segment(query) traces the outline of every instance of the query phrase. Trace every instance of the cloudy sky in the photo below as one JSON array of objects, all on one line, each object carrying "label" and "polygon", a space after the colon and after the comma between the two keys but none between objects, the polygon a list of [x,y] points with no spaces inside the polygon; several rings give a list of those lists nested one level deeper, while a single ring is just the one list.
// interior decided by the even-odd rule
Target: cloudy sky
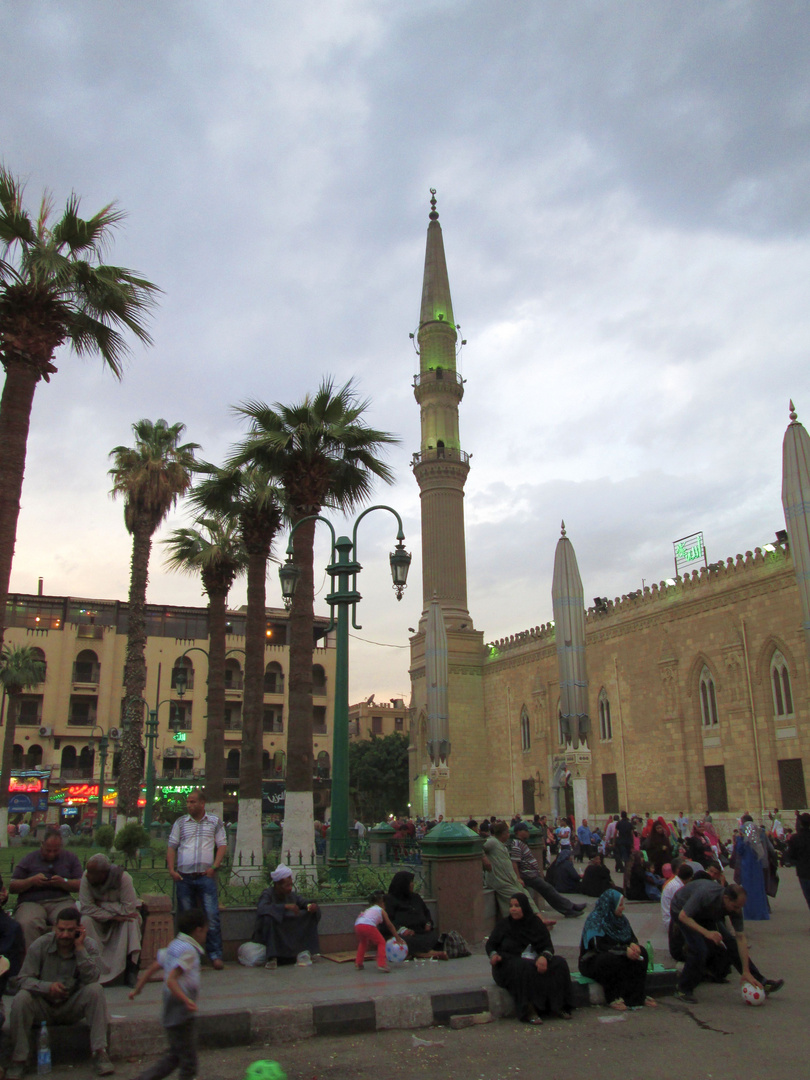
[{"label": "cloudy sky", "polygon": [[[394,531],[386,514],[371,515],[360,532],[362,630],[352,644],[352,697],[407,695],[408,635],[421,610],[418,493],[408,462],[419,446],[419,418],[410,383],[418,362],[408,338],[418,318],[430,186],[437,188],[455,313],[468,344],[462,354],[461,445],[474,456],[466,490],[469,602],[475,624],[490,641],[551,619],[550,574],[562,517],[577,551],[586,597],[620,595],[672,574],[672,540],[702,528],[710,561],[761,546],[784,524],[780,500],[781,442],[792,396],[803,420],[810,419],[809,377],[810,11],[803,2],[575,2],[468,0],[246,0],[145,3],[128,0],[41,1],[0,6],[0,158],[27,183],[31,208],[47,186],[60,204],[75,189],[88,213],[114,198],[129,213],[111,260],[139,270],[164,290],[149,349],[136,348],[120,384],[96,362],[60,354],[57,375],[36,394],[12,589],[74,595],[125,599],[130,548],[120,506],[108,499],[108,450],[131,439],[130,424],[142,417],[181,421],[209,459],[219,460],[243,430],[230,407],[244,399],[296,402],[328,373],[340,383],[352,377],[371,402],[369,422],[398,434],[402,443],[389,456],[398,482],[377,496],[401,510],[413,556],[412,585],[397,605],[386,568]],[[157,544],[149,589],[151,602],[203,603],[198,583],[165,572]],[[280,603],[277,575],[270,571],[268,602]],[[230,602],[244,603],[244,585],[236,586]],[[184,522],[182,507],[166,527]]]}]

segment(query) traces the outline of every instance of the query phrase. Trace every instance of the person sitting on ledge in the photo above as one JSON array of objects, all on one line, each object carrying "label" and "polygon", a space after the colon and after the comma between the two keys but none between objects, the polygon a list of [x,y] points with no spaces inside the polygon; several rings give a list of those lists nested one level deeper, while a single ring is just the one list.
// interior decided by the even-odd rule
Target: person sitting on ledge
[{"label": "person sitting on ledge", "polygon": [[305,901],[294,889],[292,870],[284,864],[279,864],[271,874],[272,885],[262,893],[258,902],[256,924],[252,940],[266,947],[266,969],[273,970],[279,965],[292,964],[306,951],[311,955],[319,953],[318,925],[320,914],[317,904]]},{"label": "person sitting on ledge", "polygon": [[40,848],[23,857],[13,871],[8,891],[19,896],[14,916],[22,928],[27,950],[41,936],[54,926],[61,910],[75,907],[75,899],[69,894],[79,892],[82,870],[80,862],[74,853],[62,850],[62,837],[57,829],[50,828],[46,831]]},{"label": "person sitting on ledge", "polygon": [[583,895],[597,898],[608,889],[616,889],[609,869],[604,863],[604,858],[601,853],[597,853],[586,866],[581,880],[581,891]]},{"label": "person sitting on ledge", "polygon": [[421,896],[413,891],[414,874],[408,871],[400,871],[394,875],[389,885],[385,906],[393,925],[400,933],[408,949],[408,958],[433,958],[441,960],[448,960],[448,954],[442,950],[439,937],[432,922],[432,916]]},{"label": "person sitting on ledge", "polygon": [[141,949],[141,919],[138,909],[140,902],[137,897],[131,875],[121,867],[111,863],[107,856],[99,853],[89,859],[81,883],[79,893],[82,914],[88,935],[98,943],[106,973],[101,976],[102,985],[109,984],[123,974],[126,986],[134,987],[137,982]]}]

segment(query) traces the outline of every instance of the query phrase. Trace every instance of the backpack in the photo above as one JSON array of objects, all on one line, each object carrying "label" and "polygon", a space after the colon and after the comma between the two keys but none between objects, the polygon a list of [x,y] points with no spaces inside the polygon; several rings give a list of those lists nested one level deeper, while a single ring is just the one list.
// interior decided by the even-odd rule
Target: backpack
[{"label": "backpack", "polygon": [[441,948],[447,955],[449,959],[471,956],[471,953],[467,943],[461,934],[457,931],[451,931],[440,935]]}]

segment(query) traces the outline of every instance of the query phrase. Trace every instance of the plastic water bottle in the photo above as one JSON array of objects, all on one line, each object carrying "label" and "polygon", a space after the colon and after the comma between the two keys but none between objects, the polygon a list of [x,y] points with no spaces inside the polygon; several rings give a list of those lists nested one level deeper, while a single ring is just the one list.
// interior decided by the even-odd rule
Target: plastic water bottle
[{"label": "plastic water bottle", "polygon": [[47,1024],[44,1020],[41,1027],[38,1039],[37,1064],[37,1072],[39,1075],[51,1073],[51,1054]]},{"label": "plastic water bottle", "polygon": [[647,940],[646,945],[646,949],[648,956],[648,964],[647,968],[648,972],[653,972],[655,967],[654,956],[654,952],[653,947],[650,940]]}]

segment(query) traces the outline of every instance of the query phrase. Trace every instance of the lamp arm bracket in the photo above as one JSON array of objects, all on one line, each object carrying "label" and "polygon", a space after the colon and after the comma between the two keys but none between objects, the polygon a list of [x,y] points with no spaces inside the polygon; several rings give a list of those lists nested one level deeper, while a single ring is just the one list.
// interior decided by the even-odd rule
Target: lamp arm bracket
[{"label": "lamp arm bracket", "polygon": [[332,539],[332,548],[334,553],[336,539],[336,535],[331,522],[326,518],[318,514],[313,514],[300,519],[292,528],[289,537],[286,552],[287,557],[291,557],[293,553],[293,537],[297,529],[306,522],[311,520],[324,522],[329,528]]},{"label": "lamp arm bracket", "polygon": [[404,542],[404,533],[402,521],[398,512],[393,508],[384,504],[378,504],[364,510],[355,521],[352,536],[353,558],[358,561],[357,546],[357,537],[358,527],[363,518],[372,512],[378,510],[386,510],[396,517],[398,525],[397,541]]}]

